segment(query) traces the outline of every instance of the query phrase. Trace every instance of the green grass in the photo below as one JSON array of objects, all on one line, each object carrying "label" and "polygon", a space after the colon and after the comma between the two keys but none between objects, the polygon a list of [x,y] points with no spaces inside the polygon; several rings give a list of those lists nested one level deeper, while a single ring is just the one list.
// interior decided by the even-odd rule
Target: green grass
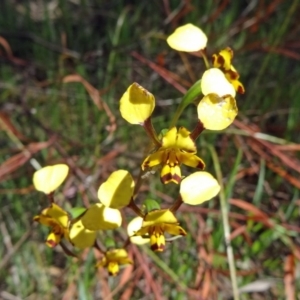
[{"label": "green grass", "polygon": [[[17,61],[10,59],[0,44],[0,109],[24,137],[20,141],[25,145],[35,142],[44,142],[55,136],[57,142],[32,156],[42,165],[66,162],[73,169],[65,185],[56,196],[62,204],[77,205],[97,202],[96,192],[100,184],[117,168],[127,168],[136,177],[143,159],[151,147],[141,127],[127,124],[120,116],[118,109],[120,98],[130,84],[136,81],[155,95],[157,102],[153,122],[157,131],[167,127],[182,94],[149,67],[132,57],[131,50],[158,64],[158,55],[164,58],[162,67],[175,73],[192,84],[179,55],[168,47],[164,39],[178,25],[190,22],[201,27],[209,36],[208,54],[229,46],[235,50],[234,65],[239,71],[247,93],[237,97],[240,113],[238,119],[248,126],[257,125],[261,132],[283,139],[291,143],[300,143],[299,126],[299,29],[297,16],[300,10],[299,1],[232,2],[228,4],[223,1],[191,1],[193,8],[176,22],[167,22],[163,1],[78,1],[62,1],[58,2],[57,17],[52,20],[50,12],[42,12],[37,22],[29,12],[29,1],[18,2],[18,6],[3,0],[0,22],[0,34],[9,44]],[[177,214],[183,227],[189,231],[188,236],[174,241],[162,254],[151,253],[147,247],[128,247],[136,265],[126,279],[124,269],[117,278],[108,278],[106,271],[94,269],[95,257],[92,251],[84,253],[82,263],[66,256],[58,246],[53,251],[43,244],[48,229],[36,225],[30,220],[48,204],[44,196],[34,191],[31,180],[34,169],[28,161],[0,180],[0,226],[2,241],[0,245],[0,299],[60,299],[116,299],[122,299],[126,292],[133,299],[156,299],[158,294],[167,299],[199,299],[204,289],[206,276],[210,275],[211,288],[208,299],[226,299],[232,296],[219,200],[215,199],[196,208],[183,206]],[[284,264],[286,257],[299,247],[299,170],[293,170],[267,148],[245,134],[245,130],[233,125],[225,132],[204,132],[197,141],[198,154],[206,163],[208,171],[215,174],[215,162],[211,157],[210,147],[216,149],[224,183],[226,197],[250,203],[265,213],[276,226],[268,226],[260,220],[252,220],[253,212],[233,204],[229,205],[231,233],[245,227],[232,241],[237,269],[237,281],[239,287],[257,280],[272,279],[276,284],[264,292],[243,293],[240,299],[285,299]],[[62,83],[63,76],[78,73],[101,92],[102,97],[116,117],[117,129],[110,138],[107,129],[110,121],[104,111],[99,111],[80,83]],[[178,187],[161,186],[157,173],[145,181],[138,199],[139,205],[148,197],[169,205],[178,192]],[[0,160],[1,164],[20,151],[4,130],[0,130]],[[196,123],[195,107],[191,105],[185,111],[178,123],[191,129]],[[205,67],[201,59],[187,54],[188,60],[195,74],[200,77]],[[287,157],[299,164],[299,147],[297,151],[281,151]],[[115,235],[116,243],[121,246],[127,234],[121,231]],[[175,11],[181,2],[169,0],[170,10]],[[291,181],[286,174],[275,172],[271,163],[297,180]],[[300,291],[299,280],[295,279],[295,293],[299,296]],[[106,155],[110,155],[114,151],[121,151],[114,156],[99,162]],[[254,150],[258,147],[268,157],[263,157]],[[66,35],[66,44],[62,44],[62,35]],[[129,209],[123,211],[133,217]]]}]

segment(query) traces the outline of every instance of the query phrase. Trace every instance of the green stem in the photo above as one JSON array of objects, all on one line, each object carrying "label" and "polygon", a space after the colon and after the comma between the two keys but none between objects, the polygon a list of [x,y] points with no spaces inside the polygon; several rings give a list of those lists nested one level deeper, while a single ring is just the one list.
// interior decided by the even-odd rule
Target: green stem
[{"label": "green stem", "polygon": [[177,109],[174,115],[169,128],[171,129],[172,128],[175,126],[176,126],[176,124],[180,116],[187,105],[184,105],[183,102],[184,101],[182,101],[177,108]]},{"label": "green stem", "polygon": [[201,94],[201,79],[200,79],[194,83],[189,89],[183,97],[181,102],[177,108],[174,115],[169,127],[170,129],[177,125],[176,124],[179,118],[184,110],[189,104],[193,102],[193,100]]},{"label": "green stem", "polygon": [[222,179],[223,179],[222,173],[218,156],[213,146],[209,145],[208,147],[211,153],[216,173],[218,181],[221,187],[220,193],[219,195],[221,208],[222,218],[224,230],[224,235],[227,253],[228,262],[229,266],[231,281],[233,292],[233,296],[234,300],[239,300],[239,294],[238,289],[236,272],[235,263],[233,252],[230,239],[230,229],[228,211],[227,199],[226,199],[224,187]]},{"label": "green stem", "polygon": [[200,51],[202,55],[202,57],[204,61],[206,68],[209,69],[210,67],[210,65],[208,59],[204,50],[200,50]]}]

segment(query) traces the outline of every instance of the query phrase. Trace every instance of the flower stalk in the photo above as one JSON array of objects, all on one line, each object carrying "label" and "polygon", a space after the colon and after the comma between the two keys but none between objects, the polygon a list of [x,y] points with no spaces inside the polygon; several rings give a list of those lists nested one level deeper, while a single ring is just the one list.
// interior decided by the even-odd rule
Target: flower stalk
[{"label": "flower stalk", "polygon": [[147,134],[155,145],[158,147],[161,146],[161,142],[158,137],[154,127],[153,126],[152,121],[150,116],[149,118],[144,121],[143,125],[142,125],[145,130]]}]

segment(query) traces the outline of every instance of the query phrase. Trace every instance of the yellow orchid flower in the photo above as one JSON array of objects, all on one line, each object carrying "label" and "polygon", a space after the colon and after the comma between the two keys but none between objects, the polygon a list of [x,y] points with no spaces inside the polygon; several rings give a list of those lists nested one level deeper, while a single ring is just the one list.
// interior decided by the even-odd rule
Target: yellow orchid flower
[{"label": "yellow orchid flower", "polygon": [[179,27],[167,38],[167,42],[170,47],[178,51],[193,52],[195,52],[206,48],[207,42],[207,37],[206,35],[201,29],[194,25],[189,23],[189,24],[184,25]]},{"label": "yellow orchid flower", "polygon": [[105,182],[100,185],[98,192],[98,197],[101,203],[107,207],[118,209],[121,209],[129,204],[133,195],[134,189],[134,181],[132,177],[128,171],[124,170],[118,170],[113,172]]},{"label": "yellow orchid flower", "polygon": [[40,215],[35,216],[33,220],[38,222],[43,225],[51,227],[51,231],[47,238],[46,243],[49,247],[53,248],[54,247],[61,242],[62,238],[64,238],[78,248],[84,248],[88,247],[93,246],[96,238],[96,232],[87,230],[82,224],[81,219],[72,224],[70,219],[68,213],[55,203],[52,203],[51,206],[43,210]]},{"label": "yellow orchid flower", "polygon": [[141,217],[137,217],[130,221],[127,227],[127,233],[130,239],[130,240],[133,244],[142,245],[150,242],[150,238],[140,236],[136,236],[135,234],[142,226],[143,222],[143,218]]},{"label": "yellow orchid flower", "polygon": [[132,124],[136,124],[143,125],[146,120],[150,117],[154,109],[155,105],[155,99],[153,95],[137,83],[133,83],[133,84],[129,86],[127,90],[121,98],[120,103],[120,111],[123,118],[128,122]]},{"label": "yellow orchid flower", "polygon": [[226,78],[224,74],[220,69],[216,68],[212,68],[204,72],[201,82],[201,89],[204,97],[199,103],[197,109],[199,119],[203,125],[205,129],[214,130],[221,130],[227,128],[234,120],[238,112],[236,102],[234,98],[236,94],[235,90],[233,86]]},{"label": "yellow orchid flower", "polygon": [[43,225],[45,225],[51,228],[51,231],[47,238],[46,243],[48,246],[52,248],[59,244],[62,238],[64,237],[68,240],[69,230],[68,232],[69,218],[68,213],[61,208],[57,205],[53,203],[51,206],[43,210],[40,215],[35,216],[33,220],[38,222]]},{"label": "yellow orchid flower", "polygon": [[122,220],[121,214],[119,210],[129,204],[133,195],[134,187],[134,182],[132,177],[128,171],[124,170],[118,170],[113,172],[105,182],[100,185],[98,192],[98,197],[101,203],[93,205],[85,212],[81,219],[83,226],[87,229],[92,231],[103,230],[108,230],[117,228],[121,226]]},{"label": "yellow orchid flower", "polygon": [[84,214],[81,219],[83,226],[87,229],[93,231],[114,229],[120,227],[122,222],[121,212],[118,210],[126,206],[130,203],[134,190],[134,182],[132,177],[128,171],[124,170],[118,170],[113,172],[105,182],[100,185],[98,192],[98,197],[101,203],[90,206]]},{"label": "yellow orchid flower", "polygon": [[226,48],[219,52],[219,54],[215,54],[212,56],[213,60],[213,66],[216,68],[220,68],[224,73],[228,81],[232,84],[234,88],[238,93],[243,94],[245,93],[245,90],[243,84],[238,80],[240,76],[239,75],[239,74],[236,70],[231,63],[231,62],[233,58],[233,50],[229,47]]},{"label": "yellow orchid flower", "polygon": [[122,221],[122,217],[120,212],[119,210],[110,208],[103,205],[99,203],[100,204],[95,204],[88,208],[84,214],[80,219],[84,228],[91,231],[106,230],[110,230],[115,229],[121,226]]},{"label": "yellow orchid flower", "polygon": [[97,263],[96,267],[102,267],[107,268],[110,275],[115,276],[119,273],[120,266],[121,266],[134,263],[131,260],[128,256],[128,252],[124,249],[115,249],[107,251],[104,255],[104,256],[101,261]]},{"label": "yellow orchid flower", "polygon": [[135,234],[137,236],[149,236],[150,238],[151,249],[154,251],[161,252],[165,249],[165,238],[164,233],[166,232],[172,235],[179,236],[185,236],[186,234],[185,230],[181,227],[180,227],[178,222],[176,218],[172,212],[167,209],[162,210],[158,210],[152,211],[146,214],[144,218],[142,226]]},{"label": "yellow orchid flower", "polygon": [[207,70],[206,70],[203,75],[201,81],[201,89],[204,96],[205,96],[212,93],[217,94],[221,97],[225,95],[230,95],[234,98],[236,94],[236,92],[232,84],[227,80],[225,75],[220,69],[216,68],[211,68]]},{"label": "yellow orchid flower", "polygon": [[198,103],[197,109],[198,117],[205,129],[214,130],[222,130],[228,127],[234,120],[238,112],[238,110],[235,99],[231,95],[226,95],[222,97],[216,94],[208,94]]},{"label": "yellow orchid flower", "polygon": [[95,243],[97,232],[86,229],[83,225],[81,219],[80,219],[74,223],[70,226],[69,233],[69,238],[71,243],[76,247],[82,249],[90,247],[92,247]]},{"label": "yellow orchid flower", "polygon": [[43,168],[35,172],[33,176],[33,183],[34,185],[36,190],[43,192],[46,194],[49,194],[59,187],[66,178],[68,174],[69,168],[67,165],[63,164],[56,164],[58,165],[48,166]]},{"label": "yellow orchid flower", "polygon": [[191,167],[197,168],[204,169],[205,165],[203,161],[196,154],[197,150],[194,142],[190,136],[190,132],[184,127],[180,127],[178,131],[176,127],[172,127],[163,137],[161,147],[159,147],[157,151],[151,154],[146,158],[142,164],[142,169],[155,166],[160,164],[162,165],[161,176],[161,181],[165,184],[172,182],[178,184],[181,180],[181,175],[180,164],[184,164]]},{"label": "yellow orchid flower", "polygon": [[192,174],[183,179],[180,186],[180,194],[183,202],[187,204],[193,205],[197,205],[209,200],[218,194],[220,190],[220,186],[216,179],[209,173],[204,171],[200,171]]}]

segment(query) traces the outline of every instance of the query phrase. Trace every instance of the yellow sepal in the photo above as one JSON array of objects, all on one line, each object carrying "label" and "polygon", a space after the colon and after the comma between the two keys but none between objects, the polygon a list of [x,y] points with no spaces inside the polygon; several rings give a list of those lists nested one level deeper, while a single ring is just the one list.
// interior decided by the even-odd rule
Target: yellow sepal
[{"label": "yellow sepal", "polygon": [[122,220],[121,214],[119,210],[110,208],[105,206],[101,204],[95,204],[90,207],[84,214],[81,218],[82,223],[85,228],[92,231],[103,230],[108,230],[115,229],[121,226]]},{"label": "yellow sepal", "polygon": [[69,231],[69,237],[70,241],[74,246],[79,248],[81,249],[93,246],[95,242],[96,238],[96,231],[91,231],[85,228],[83,225],[81,220],[77,220],[74,224],[73,223]]},{"label": "yellow sepal", "polygon": [[123,95],[120,101],[120,111],[123,118],[128,122],[132,124],[137,124],[142,125],[151,115],[154,109],[155,105],[155,99],[153,95],[137,83],[133,83],[133,84],[129,86],[127,90]]},{"label": "yellow sepal", "polygon": [[198,171],[188,176],[182,180],[180,187],[180,194],[184,203],[192,205],[197,205],[209,200],[218,194],[220,190],[220,186],[216,179],[209,173],[204,171]]},{"label": "yellow sepal", "polygon": [[178,51],[193,52],[195,52],[206,48],[207,42],[207,37],[206,35],[201,29],[194,25],[189,23],[189,24],[184,25],[179,27],[167,38],[167,42],[170,47]]},{"label": "yellow sepal", "polygon": [[144,219],[143,226],[144,227],[155,225],[161,223],[177,223],[177,220],[173,213],[169,210],[168,209],[165,209],[161,210],[155,210],[150,212],[146,215]]},{"label": "yellow sepal", "polygon": [[35,172],[33,176],[33,183],[34,185],[36,190],[43,192],[46,194],[49,194],[58,188],[66,178],[68,174],[69,168],[67,165],[63,164],[56,164],[58,165],[48,166],[43,168]]},{"label": "yellow sepal", "polygon": [[216,94],[209,94],[203,98],[198,105],[197,110],[199,119],[202,123],[205,128],[211,130],[222,130],[228,127],[234,120],[238,112],[238,111],[235,99],[229,95],[221,97]]},{"label": "yellow sepal", "polygon": [[230,95],[234,98],[236,96],[236,92],[232,84],[227,80],[225,75],[220,69],[216,68],[212,68],[206,71],[205,71],[202,77],[201,84],[201,89],[204,96],[205,96],[212,93],[219,95],[220,97],[226,95]]},{"label": "yellow sepal", "polygon": [[150,242],[150,238],[146,238],[141,236],[135,236],[134,234],[141,229],[143,221],[143,218],[141,217],[137,217],[135,218],[129,222],[127,229],[127,232],[131,242],[138,245],[142,245]]},{"label": "yellow sepal", "polygon": [[120,209],[128,205],[132,197],[134,189],[134,182],[132,177],[128,171],[124,170],[119,170],[112,173],[106,181],[102,183],[98,191],[98,197],[101,203],[107,207],[118,209]]}]

